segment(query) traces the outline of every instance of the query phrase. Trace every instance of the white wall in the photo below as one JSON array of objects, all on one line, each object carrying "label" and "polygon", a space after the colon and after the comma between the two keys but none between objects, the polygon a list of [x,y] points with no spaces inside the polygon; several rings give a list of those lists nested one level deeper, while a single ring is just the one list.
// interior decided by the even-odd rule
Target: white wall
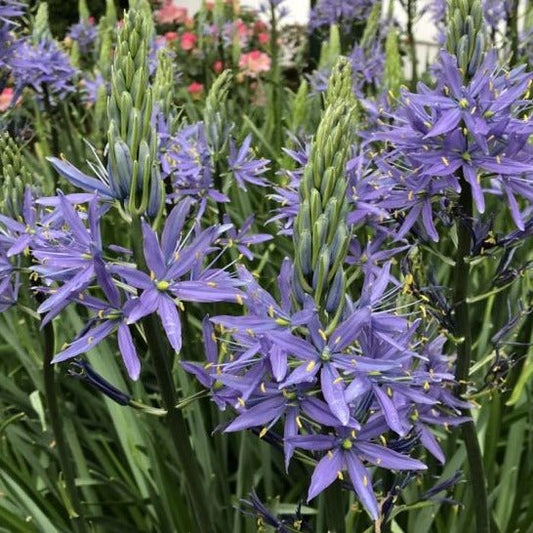
[{"label": "white wall", "polygon": [[[288,20],[305,24],[308,19],[310,6],[310,0],[285,0],[283,5],[290,10]],[[415,25],[416,37],[417,41],[434,41],[435,33],[435,29],[428,17],[426,16]],[[184,6],[188,8],[190,13],[194,13],[201,5],[201,0],[173,0],[176,5]],[[406,17],[404,12],[399,3],[395,2],[394,13],[400,21],[404,22]],[[245,5],[259,9],[260,4],[267,0],[241,0],[241,5]]]}]

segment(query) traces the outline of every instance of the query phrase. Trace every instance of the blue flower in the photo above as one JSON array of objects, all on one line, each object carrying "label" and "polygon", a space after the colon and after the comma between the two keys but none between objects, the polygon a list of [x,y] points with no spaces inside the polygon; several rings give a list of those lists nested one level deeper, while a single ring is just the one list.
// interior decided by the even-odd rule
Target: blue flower
[{"label": "blue flower", "polygon": [[47,91],[54,97],[62,98],[75,90],[73,82],[76,71],[72,66],[66,53],[60,49],[55,41],[45,39],[35,45],[26,40],[16,47],[13,57],[9,61],[9,65],[14,80],[15,98],[19,96],[26,87],[30,87],[40,95]]},{"label": "blue flower", "polygon": [[191,207],[191,200],[185,200],[176,206],[168,216],[162,234],[160,243],[157,235],[144,220],[142,224],[144,256],[149,273],[130,267],[115,266],[112,270],[133,287],[142,290],[140,296],[133,300],[128,315],[128,324],[133,323],[146,316],[156,312],[159,316],[171,346],[179,353],[182,344],[181,323],[177,307],[183,308],[183,301],[202,302],[218,302],[222,301],[237,302],[242,301],[243,293],[236,288],[237,282],[223,270],[203,268],[202,261],[211,250],[214,243],[226,227],[214,226],[200,232],[188,243],[180,235]]}]

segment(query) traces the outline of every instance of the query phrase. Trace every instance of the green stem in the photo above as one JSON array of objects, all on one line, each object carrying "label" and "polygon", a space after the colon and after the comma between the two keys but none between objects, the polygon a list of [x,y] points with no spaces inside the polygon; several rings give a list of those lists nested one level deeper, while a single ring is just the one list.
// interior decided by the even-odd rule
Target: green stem
[{"label": "green stem", "polygon": [[278,158],[281,152],[282,144],[283,125],[282,122],[282,105],[280,92],[281,82],[281,78],[279,60],[279,40],[278,21],[276,12],[276,8],[272,2],[270,8],[271,28],[270,45],[271,59],[272,63],[271,70],[272,92],[272,107],[274,129],[272,143]]},{"label": "green stem", "polygon": [[[217,530],[212,524],[208,505],[209,501],[208,495],[204,489],[202,471],[190,442],[188,426],[182,413],[177,407],[178,401],[169,363],[172,359],[172,353],[171,348],[163,333],[163,328],[157,316],[153,314],[145,318],[142,322],[151,356],[153,365],[160,391],[163,405],[167,412],[166,419],[172,442],[183,476],[190,507],[196,526],[195,531],[202,533],[213,533]],[[133,242],[134,256],[139,269],[146,270],[146,265],[142,249],[142,237],[140,219],[136,216],[133,221]]]},{"label": "green stem", "polygon": [[[310,35],[309,40],[309,70],[311,71],[317,69],[319,65],[320,59],[322,39],[321,33],[319,29],[314,29]],[[316,0],[311,0],[310,4],[310,8],[313,9],[318,1]]]},{"label": "green stem", "polygon": [[53,433],[61,470],[63,474],[66,489],[66,493],[69,499],[70,507],[68,511],[75,533],[86,533],[85,522],[82,513],[81,506],[75,482],[75,475],[65,437],[63,430],[62,420],[58,402],[58,393],[55,378],[55,367],[51,362],[55,353],[55,336],[52,323],[48,323],[43,329],[44,354],[43,369],[44,390],[47,406],[48,414]]},{"label": "green stem", "polygon": [[[223,192],[223,186],[222,173],[221,166],[219,161],[220,157],[219,153],[216,153],[214,157],[214,184],[216,189],[221,193]],[[217,202],[217,209],[218,223],[222,226],[224,223],[224,216],[226,212],[225,202]]]},{"label": "green stem", "polygon": [[510,67],[514,66],[518,63],[519,41],[518,20],[518,16],[519,0],[512,0],[510,8],[509,16],[508,20],[507,29],[508,36],[510,43],[511,52]]},{"label": "green stem", "polygon": [[418,63],[416,43],[413,27],[416,10],[416,0],[407,0],[407,21],[406,28],[408,39],[409,49],[411,57],[412,71],[411,85],[413,90],[415,90],[418,79]]},{"label": "green stem", "polygon": [[[471,188],[461,175],[461,193],[459,201],[462,219],[457,225],[458,237],[458,243],[455,262],[453,297],[453,307],[455,311],[455,334],[460,341],[457,346],[456,379],[458,383],[457,391],[459,395],[465,394],[472,356],[472,344],[469,311],[467,300],[469,289],[469,266],[466,260],[470,253],[471,241],[470,225],[473,213]],[[463,438],[465,443],[470,471],[470,479],[475,503],[477,533],[490,533],[490,522],[486,483],[482,456],[475,425],[472,420],[462,425]],[[464,416],[470,416],[470,409],[465,409]]]},{"label": "green stem", "polygon": [[345,533],[345,516],[347,507],[345,504],[345,500],[341,485],[339,481],[336,482],[325,490],[324,497],[325,501],[327,529],[328,533]]}]

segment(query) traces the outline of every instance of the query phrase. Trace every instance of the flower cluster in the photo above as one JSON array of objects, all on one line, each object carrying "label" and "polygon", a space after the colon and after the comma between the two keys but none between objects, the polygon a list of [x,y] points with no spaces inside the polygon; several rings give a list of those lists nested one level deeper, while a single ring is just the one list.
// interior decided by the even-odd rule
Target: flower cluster
[{"label": "flower cluster", "polygon": [[71,41],[78,43],[79,51],[83,54],[89,53],[92,49],[97,37],[97,29],[94,24],[94,20],[90,18],[86,20],[81,20],[77,23],[71,26],[67,34],[67,38]]},{"label": "flower cluster", "polygon": [[341,25],[348,30],[354,22],[364,20],[368,15],[373,3],[372,0],[319,0],[311,12],[309,27],[313,29],[336,24]]},{"label": "flower cluster", "polygon": [[450,359],[442,355],[443,339],[439,338],[428,344],[423,344],[419,321],[412,322],[382,307],[389,282],[390,265],[377,276],[371,272],[366,276],[361,299],[347,307],[343,319],[334,330],[327,332],[311,299],[301,308],[295,306],[291,295],[295,290],[291,263],[285,259],[278,280],[280,303],[263,289],[245,269],[240,268],[239,277],[245,286],[247,312],[245,316],[217,316],[203,322],[207,364],[186,362],[182,365],[211,391],[212,398],[221,409],[229,408],[236,416],[224,430],[229,432],[256,427],[261,437],[268,433],[282,439],[287,467],[297,448],[315,452],[318,462],[309,487],[308,500],[313,498],[347,471],[354,489],[372,517],[377,520],[379,507],[372,485],[369,464],[393,470],[423,470],[425,465],[408,455],[418,441],[441,462],[445,458],[429,427],[433,425],[456,424],[463,420],[457,415],[462,403],[454,399],[450,391],[453,378]]},{"label": "flower cluster", "polygon": [[25,40],[18,46],[9,62],[9,66],[14,79],[15,95],[20,95],[24,88],[29,87],[41,95],[48,93],[59,98],[63,97],[67,94],[74,91],[73,79],[76,73],[64,51],[60,49],[56,41],[45,39],[35,44]]},{"label": "flower cluster", "polygon": [[[37,264],[28,267],[41,282],[35,289],[42,295],[38,311],[44,315],[43,325],[49,322],[72,302],[86,308],[91,316],[84,328],[73,342],[65,346],[53,361],[60,362],[88,351],[116,331],[119,347],[127,370],[132,380],[139,377],[140,363],[130,331],[130,325],[150,314],[157,313],[172,347],[178,352],[181,348],[181,325],[178,309],[183,309],[183,302],[242,302],[244,295],[237,287],[241,284],[228,273],[216,268],[203,266],[205,257],[217,250],[215,243],[232,225],[212,226],[204,230],[194,225],[188,232],[183,231],[193,204],[190,200],[181,201],[169,214],[160,239],[146,222],[142,222],[142,232],[145,268],[131,263],[131,250],[101,242],[100,219],[109,209],[109,204],[102,204],[97,195],[83,193],[35,200],[28,186],[25,192],[21,221],[0,214],[0,301],[3,309],[15,302],[19,284],[12,261],[30,254]],[[243,246],[262,241],[239,239]]]},{"label": "flower cluster", "polygon": [[[528,141],[533,129],[528,110],[530,103],[527,98],[532,76],[520,68],[507,71],[498,66],[495,53],[488,53],[480,67],[469,81],[465,82],[453,56],[442,51],[438,85],[433,90],[420,83],[418,94],[404,91],[394,126],[374,134],[373,138],[389,141],[391,147],[382,161],[382,171],[392,177],[395,184],[395,194],[400,194],[398,205],[402,202],[408,212],[398,233],[399,237],[405,235],[420,217],[429,236],[434,240],[439,239],[432,212],[434,201],[461,191],[459,176],[463,176],[471,188],[475,204],[480,214],[485,211],[486,195],[495,195],[506,200],[517,228],[524,229],[522,209],[533,200],[532,173],[533,153]],[[521,208],[519,199],[526,202]]]}]

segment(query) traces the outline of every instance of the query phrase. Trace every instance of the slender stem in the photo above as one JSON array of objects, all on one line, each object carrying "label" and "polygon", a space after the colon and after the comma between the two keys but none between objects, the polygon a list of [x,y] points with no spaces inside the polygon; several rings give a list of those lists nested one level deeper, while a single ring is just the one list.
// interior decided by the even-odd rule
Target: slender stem
[{"label": "slender stem", "polygon": [[[47,85],[43,83],[44,106],[49,119],[51,124],[50,128],[51,134],[53,156],[59,157],[60,153],[60,145],[59,141],[58,132],[53,119],[53,110]],[[53,173],[53,179],[54,193],[58,185],[56,173]]]},{"label": "slender stem", "polygon": [[270,48],[272,65],[271,70],[272,94],[272,107],[274,131],[272,141],[277,157],[281,152],[283,127],[282,120],[282,105],[280,92],[281,82],[279,59],[279,42],[278,19],[274,2],[271,2],[270,7],[271,37]]},{"label": "slender stem", "polygon": [[[461,211],[461,219],[458,225],[458,243],[455,262],[453,300],[453,307],[455,311],[455,335],[460,340],[457,347],[456,379],[458,383],[457,391],[459,395],[465,394],[472,354],[471,328],[467,298],[469,290],[469,267],[467,260],[471,246],[471,233],[469,227],[473,215],[471,186],[465,181],[464,176],[460,176],[461,192],[459,203]],[[462,429],[470,470],[470,481],[474,495],[477,533],[490,533],[490,520],[485,476],[482,456],[475,425],[472,420],[463,424]],[[468,417],[470,413],[467,408],[464,413]]]},{"label": "slender stem", "polygon": [[412,77],[411,81],[412,89],[414,90],[418,81],[418,63],[416,43],[413,26],[414,24],[414,19],[416,11],[416,0],[407,0],[407,23],[406,28],[408,39],[409,48],[411,57],[412,69]]},{"label": "slender stem", "polygon": [[152,356],[153,363],[164,406],[167,412],[168,427],[179,462],[180,468],[183,472],[189,499],[189,503],[192,510],[197,527],[196,531],[203,533],[213,533],[216,529],[211,524],[207,495],[202,484],[201,470],[190,442],[187,424],[180,410],[176,408],[178,402],[170,369],[168,364],[169,354],[168,344],[162,334],[162,328],[158,319],[154,314],[144,319],[143,324]]},{"label": "slender stem", "polygon": [[55,366],[51,364],[55,351],[55,336],[52,323],[48,323],[43,329],[44,356],[43,367],[44,390],[47,406],[48,415],[52,429],[61,469],[64,479],[66,488],[66,492],[70,501],[71,508],[68,510],[75,533],[86,533],[85,522],[82,513],[80,501],[75,483],[75,476],[67,444],[64,435],[61,415],[57,401],[58,395],[55,378]]},{"label": "slender stem", "polygon": [[[220,157],[218,152],[214,156],[214,184],[216,189],[221,193],[223,192],[223,186],[221,166],[219,161]],[[217,209],[218,221],[220,225],[224,224],[224,215],[226,214],[226,210],[225,203],[217,200]]]},{"label": "slender stem", "polygon": [[510,8],[507,29],[508,36],[510,41],[511,53],[510,66],[514,66],[518,63],[519,41],[518,20],[518,16],[519,0],[512,0]]},{"label": "slender stem", "polygon": [[[322,38],[321,33],[319,29],[314,29],[311,33],[309,39],[309,69],[312,70],[317,69],[319,65],[321,49]],[[311,10],[316,6],[317,0],[311,0],[310,5]]]},{"label": "slender stem", "polygon": [[[182,472],[190,507],[196,526],[195,532],[204,533],[213,533],[217,531],[212,523],[208,505],[209,499],[202,483],[202,472],[189,438],[189,431],[183,414],[177,407],[178,401],[169,363],[172,359],[171,348],[163,333],[163,328],[157,316],[152,314],[145,318],[142,322],[150,352],[164,407],[167,411],[166,418],[173,446]],[[139,269],[146,269],[142,246],[140,219],[136,216],[133,221],[132,240],[135,260]]]}]

